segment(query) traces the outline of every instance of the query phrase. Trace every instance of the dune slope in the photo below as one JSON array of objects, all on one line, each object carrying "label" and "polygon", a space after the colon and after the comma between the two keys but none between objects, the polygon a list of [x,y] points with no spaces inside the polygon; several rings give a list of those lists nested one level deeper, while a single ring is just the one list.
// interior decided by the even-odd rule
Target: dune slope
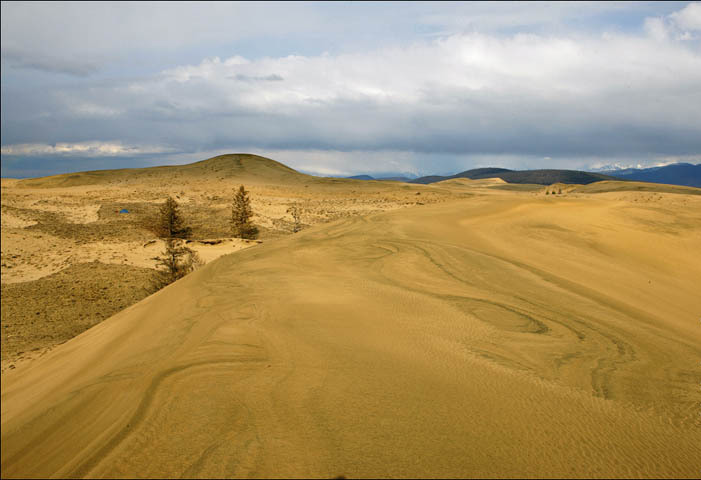
[{"label": "dune slope", "polygon": [[226,256],[109,319],[19,370],[2,375],[2,477],[61,477],[280,477],[461,476],[697,477],[701,452],[699,376],[701,298],[697,290],[701,275],[701,198],[662,194],[653,205],[604,198],[486,197],[343,220]]}]

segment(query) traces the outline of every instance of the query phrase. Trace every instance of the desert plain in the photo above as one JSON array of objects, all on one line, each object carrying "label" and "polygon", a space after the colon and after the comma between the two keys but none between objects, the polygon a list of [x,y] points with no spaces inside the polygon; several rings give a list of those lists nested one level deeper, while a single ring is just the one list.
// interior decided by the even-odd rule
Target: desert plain
[{"label": "desert plain", "polygon": [[[82,173],[26,180],[2,179],[2,477],[269,477],[699,477],[701,461],[701,189],[609,180],[585,185],[511,185],[499,180],[450,180],[429,185],[323,178],[304,175],[269,159],[248,155],[227,155],[184,166]],[[190,243],[207,264],[153,295],[145,288],[163,244],[148,229],[149,220],[168,194],[176,197],[194,233]],[[250,191],[260,237],[249,241],[232,238],[227,222],[233,189],[243,183]],[[288,207],[301,208],[303,229],[294,234]]]}]

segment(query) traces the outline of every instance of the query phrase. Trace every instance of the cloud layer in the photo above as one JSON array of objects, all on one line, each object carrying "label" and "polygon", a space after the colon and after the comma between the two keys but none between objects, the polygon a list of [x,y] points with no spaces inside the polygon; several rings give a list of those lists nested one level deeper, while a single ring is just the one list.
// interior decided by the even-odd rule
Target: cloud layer
[{"label": "cloud layer", "polygon": [[171,152],[173,150],[165,147],[143,146],[125,146],[118,142],[105,142],[91,141],[93,142],[69,143],[62,142],[54,145],[40,144],[21,144],[2,146],[1,151],[3,155],[20,156],[43,156],[52,155],[75,156],[98,157],[117,157],[156,154]]},{"label": "cloud layer", "polygon": [[[71,82],[61,82],[47,89],[10,81],[2,84],[2,156],[67,154],[105,156],[189,154],[223,150],[278,152],[296,166],[315,165],[318,172],[357,173],[365,164],[347,153],[358,152],[377,161],[370,164],[377,171],[437,172],[502,159],[514,167],[556,163],[563,167],[646,159],[654,163],[665,157],[688,157],[701,153],[701,106],[700,3],[691,3],[676,11],[640,20],[638,30],[597,29],[576,32],[546,31],[474,31],[474,18],[456,16],[453,22],[425,15],[423,22],[435,24],[440,32],[353,51],[307,55],[259,56],[215,56],[145,74],[93,78],[89,61],[61,67],[85,78]],[[48,61],[31,60],[6,50],[3,36],[3,63],[53,72]],[[543,12],[534,7],[535,24]]]}]

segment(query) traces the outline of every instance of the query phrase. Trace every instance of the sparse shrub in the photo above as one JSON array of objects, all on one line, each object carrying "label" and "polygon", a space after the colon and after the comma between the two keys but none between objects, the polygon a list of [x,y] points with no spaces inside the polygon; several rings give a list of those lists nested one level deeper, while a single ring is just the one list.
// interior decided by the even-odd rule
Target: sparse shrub
[{"label": "sparse shrub", "polygon": [[295,204],[294,204],[288,208],[287,211],[293,218],[293,232],[295,233],[301,231],[301,211],[299,207]]},{"label": "sparse shrub", "polygon": [[545,194],[548,195],[550,194],[550,191],[548,190],[547,189]]},{"label": "sparse shrub", "polygon": [[180,239],[167,238],[165,251],[157,259],[157,269],[152,279],[150,287],[151,293],[155,292],[183,277],[203,264],[197,253],[184,245]]},{"label": "sparse shrub", "polygon": [[248,193],[242,184],[235,194],[232,205],[231,218],[231,225],[234,236],[243,239],[253,239],[257,237],[258,233],[258,228],[250,221],[253,214]]},{"label": "sparse shrub", "polygon": [[169,196],[165,203],[160,208],[157,217],[152,229],[157,236],[161,238],[178,238],[185,239],[190,237],[192,233],[191,228],[184,225],[184,221],[180,213],[178,204],[175,199]]}]

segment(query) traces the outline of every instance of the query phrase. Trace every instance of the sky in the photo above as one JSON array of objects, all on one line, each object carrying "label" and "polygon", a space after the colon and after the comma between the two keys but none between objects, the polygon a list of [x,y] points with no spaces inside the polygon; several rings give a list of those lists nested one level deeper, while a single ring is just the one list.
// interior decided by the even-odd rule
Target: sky
[{"label": "sky", "polygon": [[30,177],[77,171],[191,163],[224,153],[254,153],[278,160],[303,172],[324,175],[406,175],[449,174],[477,167],[599,169],[614,167],[646,167],[678,162],[701,163],[701,2],[475,2],[299,2],[171,3],[1,2],[1,176]]}]

